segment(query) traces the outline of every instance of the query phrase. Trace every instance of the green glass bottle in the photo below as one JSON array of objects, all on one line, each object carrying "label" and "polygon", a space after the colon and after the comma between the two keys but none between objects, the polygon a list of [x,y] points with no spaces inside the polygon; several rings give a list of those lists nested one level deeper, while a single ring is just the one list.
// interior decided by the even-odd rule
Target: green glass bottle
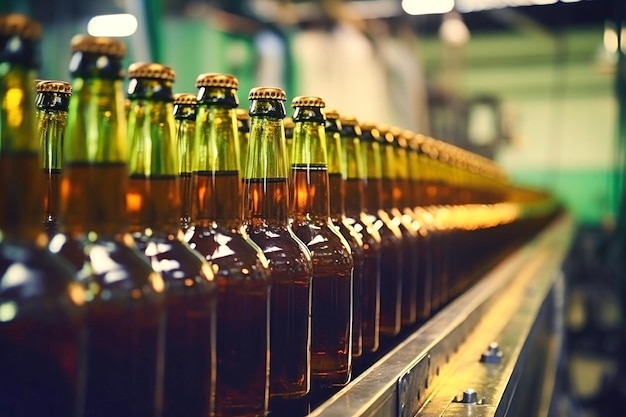
[{"label": "green glass bottle", "polygon": [[352,355],[354,359],[361,356],[363,352],[362,321],[362,310],[364,275],[364,244],[361,234],[357,233],[351,221],[347,220],[345,206],[347,171],[341,140],[341,124],[338,111],[327,108],[324,112],[326,120],[325,130],[327,143],[328,157],[329,194],[330,204],[330,216],[333,224],[350,245],[352,253],[354,267],[353,272],[353,296]]},{"label": "green glass bottle", "polygon": [[214,413],[215,367],[216,286],[211,266],[184,241],[180,226],[180,204],[178,151],[173,106],[172,85],[176,76],[172,68],[156,63],[135,63],[128,70],[129,83],[128,96],[131,102],[128,122],[130,149],[129,172],[130,178],[127,197],[131,231],[139,249],[151,260],[152,267],[164,277],[166,290],[165,357],[163,391],[163,416],[189,416],[203,417]]},{"label": "green glass bottle", "polygon": [[250,128],[250,117],[247,110],[242,108],[237,108],[236,111],[237,125],[238,135],[240,147],[240,172],[243,176],[246,171],[247,160],[249,144]]},{"label": "green glass bottle", "polygon": [[402,233],[397,224],[382,207],[382,184],[383,174],[379,139],[380,133],[375,124],[368,122],[360,122],[363,163],[366,168],[365,201],[364,211],[367,219],[375,228],[381,236],[380,303],[380,334],[388,337],[397,335],[401,329],[401,306],[403,262],[402,239]]},{"label": "green glass bottle", "polygon": [[80,382],[85,291],[74,279],[74,270],[46,249],[47,237],[42,228],[43,208],[40,191],[42,183],[39,137],[36,132],[34,91],[32,85],[37,65],[37,48],[42,29],[38,23],[23,15],[0,15],[0,278],[0,394],[1,414],[17,417],[44,416],[77,416],[77,407],[82,401]]},{"label": "green glass bottle", "polygon": [[194,198],[192,213],[193,224],[186,234],[186,241],[213,265],[218,289],[216,341],[217,345],[216,416],[265,416],[268,411],[269,389],[269,318],[270,272],[267,259],[261,250],[249,237],[243,228],[242,187],[239,171],[239,152],[236,117],[238,79],[226,74],[199,74],[196,84],[199,89],[193,164]]},{"label": "green glass bottle", "polygon": [[174,115],[176,126],[176,136],[179,158],[180,193],[181,207],[180,224],[183,231],[187,230],[191,223],[191,209],[193,188],[192,181],[193,143],[195,135],[196,121],[196,112],[197,100],[195,94],[187,93],[174,94]]},{"label": "green glass bottle", "polygon": [[62,81],[42,80],[36,87],[37,92],[36,101],[38,112],[38,130],[40,145],[40,153],[42,157],[42,171],[44,178],[44,197],[43,201],[45,214],[43,222],[48,236],[53,236],[57,230],[57,217],[59,208],[60,186],[60,178],[62,169],[63,143],[65,128],[67,123],[69,100],[72,91],[70,83]]},{"label": "green glass bottle", "polygon": [[294,126],[291,162],[291,214],[293,231],[307,246],[311,252],[313,263],[311,349],[311,369],[313,381],[316,385],[343,385],[350,381],[352,369],[352,334],[353,262],[350,246],[333,225],[330,218],[327,152],[325,130],[325,118],[322,110],[324,103],[321,98],[310,96],[300,96],[292,100]]},{"label": "green glass bottle", "polygon": [[250,237],[263,251],[269,262],[272,275],[270,326],[270,394],[272,398],[289,399],[303,397],[310,390],[311,308],[311,298],[312,264],[310,252],[301,240],[296,237],[289,224],[288,170],[283,127],[285,93],[281,89],[258,87],[250,90],[250,138],[244,182],[244,215],[246,230]]},{"label": "green glass bottle", "polygon": [[288,158],[291,158],[293,145],[293,136],[294,122],[292,117],[286,116],[284,119],[285,136],[286,144],[287,157],[288,161],[288,166],[292,166]]},{"label": "green glass bottle", "polygon": [[[378,351],[380,340],[380,295],[381,273],[381,237],[378,231],[369,220],[367,214],[363,211],[366,206],[364,187],[366,180],[366,168],[363,162],[360,139],[361,132],[358,121],[355,117],[347,115],[340,115],[341,129],[342,159],[346,168],[346,180],[345,217],[347,221],[361,237],[364,251],[363,280],[362,291],[360,295],[362,336],[363,353],[372,353]],[[355,293],[355,301],[359,295]]]},{"label": "green glass bottle", "polygon": [[73,93],[70,99],[68,124],[66,129],[59,218],[59,233],[50,241],[49,248],[69,261],[79,270],[77,278],[88,290],[86,355],[83,382],[86,397],[81,411],[88,416],[131,416],[158,414],[159,388],[162,382],[159,370],[163,359],[162,344],[163,331],[164,283],[161,275],[155,272],[128,232],[128,218],[126,208],[126,194],[128,182],[127,122],[124,112],[124,98],[122,58],[125,54],[125,45],[119,40],[77,34],[71,41],[72,55],[70,65]]},{"label": "green glass bottle", "polygon": [[401,131],[396,128],[381,128],[380,145],[381,158],[383,171],[382,188],[382,208],[402,232],[402,289],[401,308],[402,326],[407,327],[413,326],[417,319],[417,297],[418,267],[417,262],[419,254],[417,228],[413,220],[413,216],[405,214],[404,209],[410,210],[407,206],[406,202],[409,191],[408,186],[408,169],[405,158],[406,152],[402,153],[403,158],[401,161],[396,159],[399,138]]}]

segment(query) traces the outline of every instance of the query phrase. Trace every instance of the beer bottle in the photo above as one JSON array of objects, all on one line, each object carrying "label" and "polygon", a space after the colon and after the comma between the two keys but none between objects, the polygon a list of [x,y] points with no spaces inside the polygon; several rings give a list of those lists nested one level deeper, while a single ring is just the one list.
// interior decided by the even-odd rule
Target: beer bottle
[{"label": "beer bottle", "polygon": [[47,233],[51,238],[56,232],[60,190],[60,178],[62,167],[63,139],[67,122],[69,99],[72,91],[70,83],[59,81],[41,81],[37,86],[36,104],[38,111],[38,127],[40,150],[42,157],[42,170],[44,178],[44,225]]},{"label": "beer bottle", "polygon": [[294,122],[292,118],[288,116],[284,118],[284,124],[286,144],[287,156],[288,162],[288,166],[292,165],[289,160],[291,157],[292,151]]},{"label": "beer bottle", "polygon": [[162,358],[162,334],[164,287],[163,277],[152,269],[146,257],[136,248],[132,237],[128,232],[128,219],[126,211],[127,163],[127,125],[124,113],[124,96],[121,60],[125,53],[125,44],[115,39],[76,35],[71,41],[72,55],[70,63],[73,93],[70,99],[68,124],[66,129],[59,218],[59,232],[50,242],[50,249],[64,257],[79,269],[77,279],[88,289],[86,354],[84,382],[85,398],[83,413],[90,416],[129,416],[152,415],[159,413],[157,389],[161,384],[159,369]]},{"label": "beer bottle", "polygon": [[165,281],[166,295],[165,310],[166,314],[163,395],[163,416],[190,416],[204,417],[213,414],[215,380],[215,302],[216,288],[212,269],[208,263],[184,242],[180,226],[180,212],[179,169],[172,90],[175,74],[172,68],[156,63],[134,63],[128,69],[129,82],[128,96],[131,102],[128,122],[130,150],[129,171],[130,177],[127,198],[131,232],[140,250],[149,258],[154,269],[162,275]]},{"label": "beer bottle", "polygon": [[[381,270],[381,237],[378,231],[369,221],[363,210],[366,206],[364,187],[366,179],[366,170],[363,160],[360,139],[361,131],[357,119],[351,116],[340,115],[341,131],[341,146],[342,159],[346,168],[346,193],[345,204],[346,220],[360,236],[363,242],[364,255],[363,264],[363,282],[360,297],[362,337],[363,353],[370,353],[376,352],[379,346],[380,324],[380,292]],[[360,296],[355,292],[355,299]]]},{"label": "beer bottle", "polygon": [[189,227],[191,222],[191,206],[193,189],[192,184],[192,164],[193,156],[192,152],[196,126],[196,110],[197,100],[195,95],[190,93],[180,93],[174,95],[174,114],[176,129],[176,137],[179,159],[180,192],[181,208],[180,223],[182,231],[186,231]]},{"label": "beer bottle", "polygon": [[247,232],[252,240],[262,249],[269,262],[272,279],[270,319],[270,394],[272,398],[297,398],[306,395],[310,387],[310,351],[311,347],[310,330],[312,264],[310,252],[301,240],[295,236],[289,224],[289,199],[287,165],[283,126],[285,93],[282,89],[258,87],[250,90],[250,141],[244,180],[244,217]]},{"label": "beer bottle", "polygon": [[293,230],[311,251],[313,263],[311,346],[311,372],[316,386],[344,385],[350,380],[352,368],[352,295],[353,261],[349,245],[333,225],[329,216],[329,191],[326,141],[324,128],[325,120],[322,110],[325,104],[321,98],[310,96],[299,96],[292,100],[294,126],[291,165],[291,212]]},{"label": "beer bottle", "polygon": [[77,416],[77,406],[81,401],[79,379],[82,348],[81,339],[85,297],[84,289],[74,281],[74,271],[46,249],[47,237],[42,229],[43,207],[39,191],[42,184],[39,138],[36,133],[34,92],[32,85],[37,64],[37,46],[41,32],[39,24],[22,14],[0,15],[0,143],[0,306],[0,394],[1,414],[15,417],[46,416]]},{"label": "beer bottle", "polygon": [[326,118],[325,128],[328,152],[328,172],[329,182],[330,216],[333,224],[349,244],[352,252],[354,266],[353,273],[353,296],[352,357],[356,358],[361,356],[363,352],[362,323],[362,302],[364,271],[364,244],[361,236],[348,220],[345,213],[346,182],[347,176],[346,161],[343,156],[341,140],[341,124],[338,112],[333,109],[326,109],[324,113]]},{"label": "beer bottle", "polygon": [[382,209],[382,166],[379,137],[380,133],[375,124],[367,122],[361,122],[361,137],[363,162],[366,169],[366,181],[364,186],[365,202],[364,211],[367,215],[368,222],[374,225],[381,237],[380,300],[380,334],[386,336],[396,336],[401,330],[402,272],[403,261],[402,240],[402,232],[386,211]]},{"label": "beer bottle", "polygon": [[250,117],[247,110],[242,108],[237,108],[236,111],[237,125],[238,135],[240,147],[240,171],[242,178],[246,170],[247,159],[248,153],[250,130]]},{"label": "beer bottle", "polygon": [[[401,308],[402,326],[411,327],[417,321],[417,307],[418,255],[417,228],[414,222],[414,217],[411,209],[407,207],[407,197],[409,192],[408,175],[405,146],[400,146],[399,141],[403,141],[398,128],[390,128],[382,131],[380,148],[383,171],[382,190],[382,208],[399,228],[402,234],[402,293]],[[397,160],[398,152],[402,158]],[[409,214],[404,213],[405,209],[409,210]]]},{"label": "beer bottle", "polygon": [[[408,206],[418,224],[418,245],[417,264],[418,268],[417,295],[418,293],[417,316],[417,320],[424,320],[430,318],[432,295],[432,270],[431,239],[432,221],[423,208],[422,188],[424,184],[422,178],[423,169],[419,153],[419,147],[423,140],[423,136],[415,133],[409,130],[404,130],[403,135],[409,148],[405,150],[408,171],[410,192],[408,202]],[[397,158],[402,161],[402,155]]]},{"label": "beer bottle", "polygon": [[242,185],[239,172],[239,153],[235,109],[238,104],[237,93],[238,81],[235,77],[225,74],[210,73],[199,75],[195,84],[199,88],[193,160],[194,197],[192,211],[193,226],[186,232],[186,241],[212,264],[218,289],[216,345],[217,355],[216,394],[216,416],[265,416],[268,410],[269,386],[269,317],[270,274],[267,259],[261,250],[248,236],[242,226]]}]

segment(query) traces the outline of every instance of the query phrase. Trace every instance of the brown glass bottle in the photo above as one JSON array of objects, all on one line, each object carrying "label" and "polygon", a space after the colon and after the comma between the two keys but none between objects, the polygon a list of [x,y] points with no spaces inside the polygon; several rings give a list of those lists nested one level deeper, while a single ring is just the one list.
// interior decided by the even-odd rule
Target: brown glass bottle
[{"label": "brown glass bottle", "polygon": [[242,228],[242,183],[240,179],[237,129],[235,112],[238,102],[236,92],[239,83],[236,78],[225,74],[201,74],[195,83],[199,88],[193,165],[194,197],[192,212],[193,225],[187,232],[185,237],[191,247],[212,263],[218,288],[216,345],[217,350],[216,397],[216,416],[265,416],[268,410],[269,386],[269,314],[270,274],[267,260],[260,248],[251,240]]},{"label": "brown glass bottle", "polygon": [[48,236],[52,236],[56,233],[60,191],[60,178],[62,167],[62,152],[64,132],[67,122],[67,112],[72,88],[68,82],[44,80],[37,84],[37,89],[36,103],[38,111],[38,131],[40,142],[40,153],[42,157],[42,171],[44,178],[44,218],[43,222]]},{"label": "brown glass bottle", "polygon": [[73,91],[70,101],[68,125],[66,129],[59,218],[59,232],[50,242],[49,247],[80,269],[77,278],[88,290],[86,355],[83,384],[86,396],[81,412],[90,416],[140,416],[157,414],[161,376],[158,371],[162,358],[164,283],[161,275],[152,269],[146,257],[136,248],[132,236],[127,233],[126,193],[128,181],[127,160],[127,136],[121,61],[126,47],[118,40],[78,35],[72,39],[72,58],[70,63]]},{"label": "brown glass bottle", "polygon": [[128,94],[130,105],[128,123],[130,147],[129,173],[130,177],[127,198],[131,232],[140,250],[149,258],[154,269],[162,275],[165,282],[166,294],[165,310],[166,314],[163,392],[163,416],[205,417],[213,414],[215,397],[215,349],[216,287],[211,266],[184,242],[180,226],[179,160],[173,106],[172,85],[175,75],[171,68],[157,63],[136,63],[129,67],[128,75],[130,80]]},{"label": "brown glass bottle", "polygon": [[193,191],[192,176],[192,165],[193,157],[192,152],[195,133],[195,125],[197,100],[196,95],[189,93],[180,93],[174,95],[174,115],[176,126],[176,137],[178,150],[179,160],[180,192],[181,207],[180,224],[183,231],[187,230],[191,223],[191,208]]},{"label": "brown glass bottle", "polygon": [[[432,222],[423,209],[422,193],[421,189],[423,185],[422,176],[423,168],[421,164],[419,153],[419,147],[424,137],[406,129],[402,135],[407,147],[404,151],[408,172],[409,191],[408,200],[409,214],[413,215],[418,225],[418,258],[417,263],[418,267],[417,294],[417,319],[422,322],[430,317],[432,297],[432,269],[431,240]],[[404,156],[400,155],[398,159],[402,160]],[[403,151],[401,146],[398,151]]]},{"label": "brown glass bottle", "polygon": [[353,222],[348,220],[345,213],[345,208],[347,169],[341,142],[341,124],[338,112],[333,109],[326,109],[324,113],[326,118],[325,130],[327,143],[330,209],[330,215],[332,223],[346,240],[350,246],[352,253],[354,267],[353,272],[353,296],[352,355],[354,359],[363,355],[362,317],[363,307],[362,308],[364,277],[364,244],[361,234],[357,233],[353,226]]},{"label": "brown glass bottle", "polygon": [[382,180],[383,176],[379,138],[380,133],[374,124],[362,122],[361,127],[361,137],[363,161],[366,171],[366,181],[364,186],[365,200],[364,210],[367,221],[371,223],[381,236],[380,302],[380,334],[387,336],[395,336],[401,331],[402,271],[403,260],[402,241],[402,233],[399,227],[382,208]]},{"label": "brown glass bottle", "polygon": [[[383,172],[382,187],[382,208],[399,228],[402,234],[402,293],[401,308],[402,326],[409,327],[416,323],[417,317],[418,251],[417,227],[415,223],[413,214],[407,204],[408,188],[408,174],[405,160],[400,161],[396,159],[396,149],[401,150],[397,140],[402,140],[399,129],[395,128],[385,129],[381,128],[380,147]],[[405,213],[406,208],[410,214]]]},{"label": "brown glass bottle", "polygon": [[79,379],[82,349],[81,330],[83,326],[85,293],[83,288],[74,281],[74,270],[46,249],[47,237],[42,229],[43,207],[39,191],[42,184],[39,137],[36,132],[34,90],[32,86],[37,65],[37,46],[41,33],[40,25],[22,14],[0,15],[0,65],[3,69],[0,79],[0,219],[0,304],[2,308],[0,323],[0,414],[13,417],[48,416],[54,417],[77,416],[77,407],[82,401]]},{"label": "brown glass bottle", "polygon": [[244,182],[244,215],[246,230],[250,237],[263,251],[269,261],[272,278],[270,321],[270,394],[272,398],[289,399],[303,397],[310,389],[311,313],[311,298],[312,264],[310,252],[301,240],[296,237],[289,224],[289,201],[287,165],[283,126],[285,93],[280,89],[259,87],[250,90],[250,138]]},{"label": "brown glass bottle", "polygon": [[325,119],[322,110],[324,103],[319,97],[301,96],[292,100],[294,126],[291,162],[291,214],[293,231],[307,246],[311,252],[313,263],[311,346],[311,371],[314,384],[321,386],[346,384],[350,380],[352,368],[352,287],[353,263],[350,246],[333,225],[329,216],[329,191],[326,141],[324,129]]},{"label": "brown glass bottle", "polygon": [[346,170],[345,215],[346,220],[360,236],[363,243],[364,254],[363,265],[363,280],[362,291],[360,295],[362,336],[363,352],[372,353],[378,351],[380,336],[380,300],[381,254],[381,236],[375,228],[369,221],[362,209],[366,206],[364,188],[366,177],[366,171],[364,166],[360,140],[361,130],[355,117],[340,115],[341,129],[342,159],[345,163]]}]

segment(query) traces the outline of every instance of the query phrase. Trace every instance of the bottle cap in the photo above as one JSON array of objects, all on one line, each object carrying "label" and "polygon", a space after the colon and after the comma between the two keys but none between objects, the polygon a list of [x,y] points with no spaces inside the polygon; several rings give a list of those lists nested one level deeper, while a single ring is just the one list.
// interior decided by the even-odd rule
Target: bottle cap
[{"label": "bottle cap", "polygon": [[173,104],[194,105],[198,104],[197,103],[197,98],[195,94],[189,93],[179,93],[174,95],[173,100]]},{"label": "bottle cap", "polygon": [[347,115],[341,114],[339,119],[340,119],[341,124],[344,126],[355,126],[359,124],[357,118],[353,115]]},{"label": "bottle cap", "polygon": [[121,41],[113,38],[103,37],[94,37],[84,34],[78,34],[73,37],[71,41],[71,52],[82,52],[116,56],[120,58],[126,56],[126,45]]},{"label": "bottle cap", "polygon": [[286,101],[286,94],[283,89],[272,87],[255,87],[250,90],[248,98],[249,100],[264,99],[273,99],[282,101]]},{"label": "bottle cap", "polygon": [[249,116],[248,110],[241,108],[237,108],[236,111],[236,116],[238,120],[249,120],[250,117]]},{"label": "bottle cap", "polygon": [[325,108],[324,113],[327,119],[338,120],[339,120],[341,124],[341,119],[339,113],[336,109],[326,109]]},{"label": "bottle cap", "polygon": [[0,16],[0,35],[5,36],[11,36],[16,35],[22,38],[33,41],[40,39],[42,33],[42,29],[40,24],[34,20],[22,14],[13,13],[8,15]]},{"label": "bottle cap", "polygon": [[47,92],[68,94],[68,95],[72,93],[72,88],[70,83],[64,81],[50,80],[41,80],[36,87],[37,92]]},{"label": "bottle cap", "polygon": [[238,89],[239,85],[238,79],[234,76],[228,74],[218,73],[204,73],[199,75],[196,79],[196,87],[218,87],[225,88]]},{"label": "bottle cap", "polygon": [[297,96],[292,100],[291,105],[293,107],[317,107],[322,108],[326,106],[322,98],[314,96]]},{"label": "bottle cap", "polygon": [[293,129],[295,126],[295,124],[292,117],[285,117],[284,120],[284,125],[285,129]]},{"label": "bottle cap", "polygon": [[138,62],[130,65],[128,71],[128,78],[138,78],[157,79],[175,82],[175,72],[173,68],[159,63],[148,63]]}]

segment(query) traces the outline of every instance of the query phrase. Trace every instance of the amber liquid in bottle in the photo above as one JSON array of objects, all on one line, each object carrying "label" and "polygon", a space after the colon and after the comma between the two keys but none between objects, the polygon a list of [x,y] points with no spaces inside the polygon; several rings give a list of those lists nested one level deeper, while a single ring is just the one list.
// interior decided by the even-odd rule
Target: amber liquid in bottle
[{"label": "amber liquid in bottle", "polygon": [[[79,269],[87,261],[91,273],[79,273],[79,280],[90,290],[91,296],[87,310],[87,329],[88,333],[84,383],[86,395],[84,406],[85,416],[139,416],[155,412],[157,405],[157,386],[161,344],[163,294],[164,286],[161,276],[154,272],[144,256],[135,247],[129,234],[119,240],[106,235],[84,236],[75,239],[59,234],[50,243],[51,250],[57,251]],[[124,163],[83,164],[67,162],[64,167],[62,183],[62,192],[70,195],[66,201],[73,201],[72,208],[61,208],[66,215],[64,222],[70,234],[74,224],[106,224],[113,230],[125,222],[124,213],[119,207],[124,207],[124,194],[116,190],[127,182],[127,169]]]},{"label": "amber liquid in bottle", "polygon": [[345,198],[345,184],[341,173],[328,173],[331,213],[331,219],[334,225],[341,234],[346,240],[350,246],[352,253],[354,267],[353,272],[353,317],[352,324],[353,328],[352,333],[352,356],[356,358],[361,356],[363,352],[363,310],[364,278],[364,264],[365,260],[364,245],[360,234],[355,231],[350,221],[339,214],[344,212],[343,208],[333,206],[343,206],[342,202]]},{"label": "amber liquid in bottle", "polygon": [[[251,226],[246,227],[250,237],[264,252],[270,263],[272,278],[270,317],[270,370],[270,393],[272,397],[297,398],[306,395],[309,390],[310,372],[308,365],[310,358],[310,333],[311,285],[312,267],[310,257],[295,239],[295,235],[287,228],[287,224],[277,224],[273,222],[254,226],[254,219]],[[287,218],[288,178],[252,178],[245,180],[245,186],[249,195],[249,205],[246,209],[256,217],[263,213],[275,213],[274,218]]]},{"label": "amber liquid in bottle", "polygon": [[187,232],[188,243],[196,250],[213,263],[218,292],[216,342],[217,359],[216,386],[216,416],[265,416],[267,412],[269,363],[268,359],[269,279],[267,270],[260,264],[257,250],[239,232],[233,232],[234,228],[216,227],[202,214],[209,212],[227,213],[232,207],[232,215],[236,216],[235,207],[241,196],[239,190],[241,183],[238,171],[194,172],[196,188],[193,216],[196,225]]},{"label": "amber liquid in bottle", "polygon": [[[353,266],[351,257],[333,229],[326,224],[324,219],[319,219],[319,224],[294,217],[293,228],[296,235],[305,243],[312,253],[313,265],[313,285],[311,330],[312,334],[311,359],[312,376],[319,385],[345,384],[349,381],[351,374],[351,345],[352,310],[351,303],[346,301],[352,299],[352,272]],[[299,207],[309,207],[311,213],[321,213],[328,212],[328,196],[324,198],[316,197],[315,193],[328,191],[328,174],[326,165],[304,164],[292,164],[291,181],[294,191],[294,204]]]},{"label": "amber liquid in bottle", "polygon": [[[4,236],[0,244],[0,299],[3,306],[3,319],[0,324],[0,414],[18,417],[26,417],[42,415],[54,417],[75,416],[77,405],[81,402],[79,375],[81,364],[81,346],[84,290],[73,281],[74,271],[66,264],[43,247],[38,247],[19,240],[11,241],[10,237],[24,228],[30,229],[34,238],[41,229],[41,196],[35,192],[40,183],[40,164],[37,152],[0,153],[0,196],[11,196],[11,200],[0,203],[0,220]],[[19,276],[19,283],[14,282]]]}]

